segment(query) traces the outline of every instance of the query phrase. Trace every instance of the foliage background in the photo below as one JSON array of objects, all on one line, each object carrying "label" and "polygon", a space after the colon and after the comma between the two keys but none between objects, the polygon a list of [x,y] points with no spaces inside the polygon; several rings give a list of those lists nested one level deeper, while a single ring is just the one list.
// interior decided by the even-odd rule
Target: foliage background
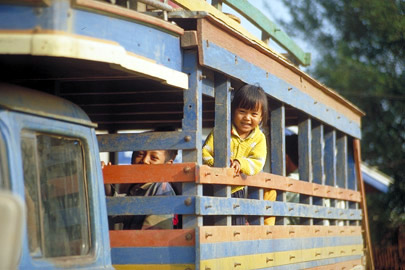
[{"label": "foliage background", "polygon": [[[354,103],[367,114],[362,120],[362,159],[370,165],[376,167],[393,178],[395,182],[390,187],[388,194],[374,194],[367,197],[372,240],[374,245],[382,246],[395,243],[398,226],[405,223],[405,72],[405,0],[306,0],[296,1],[282,0],[292,16],[290,21],[278,19],[277,23],[281,25],[289,35],[305,40],[315,48],[317,62],[313,63],[307,72]],[[273,12],[270,2],[264,1],[266,8]]]}]

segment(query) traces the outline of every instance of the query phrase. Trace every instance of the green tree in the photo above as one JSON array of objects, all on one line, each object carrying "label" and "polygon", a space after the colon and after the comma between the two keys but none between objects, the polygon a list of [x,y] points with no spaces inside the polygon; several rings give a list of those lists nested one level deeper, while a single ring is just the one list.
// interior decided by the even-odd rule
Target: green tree
[{"label": "green tree", "polygon": [[315,48],[317,52],[312,52],[317,60],[307,71],[313,76],[335,90],[361,108],[366,114],[362,123],[362,159],[371,165],[377,166],[380,170],[393,177],[394,183],[390,188],[389,193],[383,196],[375,196],[369,198],[369,211],[372,236],[374,242],[380,243],[381,230],[388,232],[394,230],[400,223],[405,224],[405,0],[308,0],[296,1],[282,0],[292,16],[290,21],[277,20],[289,34],[305,40]]}]

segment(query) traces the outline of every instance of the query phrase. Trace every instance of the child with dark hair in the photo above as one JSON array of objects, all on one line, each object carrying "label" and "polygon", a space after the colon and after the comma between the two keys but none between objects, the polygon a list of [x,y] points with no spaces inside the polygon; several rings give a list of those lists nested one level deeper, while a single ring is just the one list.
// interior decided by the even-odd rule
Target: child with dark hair
[{"label": "child with dark hair", "polygon": [[[235,175],[242,173],[246,175],[255,175],[263,169],[266,160],[267,152],[266,139],[264,133],[260,130],[260,126],[267,123],[268,109],[268,103],[266,95],[264,91],[260,86],[252,85],[246,85],[235,91],[231,106],[232,119],[231,140],[231,156],[230,167],[234,169]],[[211,132],[204,143],[202,154],[203,154],[203,163],[210,166],[214,166],[214,159],[213,132]],[[234,186],[232,189],[232,197],[241,198],[245,198],[245,191],[243,186]],[[245,217],[237,217],[232,220],[232,225],[245,225]]]}]

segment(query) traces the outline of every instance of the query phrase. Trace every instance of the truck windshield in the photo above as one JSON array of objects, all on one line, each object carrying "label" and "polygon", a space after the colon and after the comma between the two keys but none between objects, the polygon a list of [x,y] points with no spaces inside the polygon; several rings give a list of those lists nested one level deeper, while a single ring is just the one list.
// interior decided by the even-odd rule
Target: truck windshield
[{"label": "truck windshield", "polygon": [[50,135],[29,131],[23,131],[21,145],[24,174],[25,196],[28,214],[27,219],[27,227],[29,238],[29,247],[31,255],[35,258],[52,258],[85,255],[89,253],[91,240],[89,218],[89,211],[83,145],[79,139]]}]

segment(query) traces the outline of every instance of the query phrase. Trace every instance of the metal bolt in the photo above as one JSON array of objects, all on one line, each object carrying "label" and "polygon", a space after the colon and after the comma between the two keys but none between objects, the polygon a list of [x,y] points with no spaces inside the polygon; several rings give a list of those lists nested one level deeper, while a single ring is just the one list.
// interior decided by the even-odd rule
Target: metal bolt
[{"label": "metal bolt", "polygon": [[185,199],[184,203],[186,206],[190,206],[192,202],[192,201],[191,197],[187,197],[189,198]]},{"label": "metal bolt", "polygon": [[272,231],[266,231],[266,235],[272,234]]},{"label": "metal bolt", "polygon": [[266,210],[271,209],[273,207],[269,206],[266,206]]},{"label": "metal bolt", "polygon": [[185,173],[189,173],[191,171],[191,167],[187,166],[186,167],[185,166],[183,170],[184,172]]},{"label": "metal bolt", "polygon": [[211,233],[207,233],[206,231],[205,236],[206,238],[211,237],[212,237],[212,234]]},{"label": "metal bolt", "polygon": [[234,263],[234,267],[241,266],[241,263]]},{"label": "metal bolt", "polygon": [[212,208],[212,205],[207,205],[206,204],[205,209]]},{"label": "metal bolt", "polygon": [[188,135],[184,137],[184,139],[186,142],[190,142],[191,140],[191,136]]},{"label": "metal bolt", "polygon": [[233,207],[233,209],[240,207],[240,205],[238,204],[234,204]]},{"label": "metal bolt", "polygon": [[272,179],[268,178],[264,180],[266,181],[264,182],[267,182],[272,181],[270,180]]},{"label": "metal bolt", "polygon": [[273,261],[274,260],[270,258],[266,258],[266,263],[271,262],[269,261]]},{"label": "metal bolt", "polygon": [[206,75],[200,75],[199,78],[200,81],[204,79],[206,79]]},{"label": "metal bolt", "polygon": [[193,234],[190,233],[186,234],[186,240],[190,241],[191,239],[192,241],[192,235]]},{"label": "metal bolt", "polygon": [[292,90],[291,86],[289,89],[288,87],[288,91],[291,91]]},{"label": "metal bolt", "polygon": [[239,235],[240,235],[240,232],[235,231],[233,234],[234,236]]}]

